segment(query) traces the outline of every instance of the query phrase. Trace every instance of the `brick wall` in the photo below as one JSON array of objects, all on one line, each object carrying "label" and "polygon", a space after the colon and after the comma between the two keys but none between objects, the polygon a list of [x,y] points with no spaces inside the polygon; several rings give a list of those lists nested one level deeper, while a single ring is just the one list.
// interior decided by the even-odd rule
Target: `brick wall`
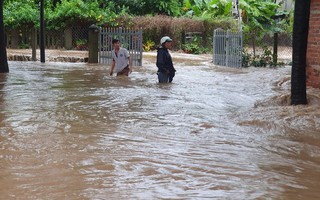
[{"label": "brick wall", "polygon": [[320,88],[320,0],[311,0],[310,16],[309,29],[308,43],[307,54],[307,65],[306,69],[307,81],[307,86],[315,87],[316,88]]}]

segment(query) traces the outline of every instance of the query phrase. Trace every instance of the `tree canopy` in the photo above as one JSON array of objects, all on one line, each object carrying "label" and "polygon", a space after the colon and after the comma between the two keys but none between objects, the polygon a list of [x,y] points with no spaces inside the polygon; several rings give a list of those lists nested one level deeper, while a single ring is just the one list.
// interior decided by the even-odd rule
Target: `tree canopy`
[{"label": "tree canopy", "polygon": [[[160,14],[169,16],[178,17],[182,16],[187,17],[194,17],[207,19],[210,18],[232,17],[232,0],[116,0],[118,1],[110,0],[45,0],[45,11],[47,26],[54,28],[59,28],[71,24],[75,22],[80,23],[95,23],[99,25],[108,24],[106,25],[117,26],[116,18],[126,15],[131,16],[154,15]],[[256,29],[265,30],[271,27],[275,27],[273,17],[277,15],[277,9],[280,5],[273,2],[275,0],[239,0],[239,6],[242,11],[244,28],[249,27],[255,27]],[[4,26],[12,28],[19,26],[39,26],[39,0],[6,0],[4,3]]]},{"label": "tree canopy", "polygon": [[[182,12],[183,0],[118,0],[116,1],[110,0],[45,0],[45,14],[47,26],[51,28],[58,28],[69,25],[75,22],[80,23],[95,23],[99,25],[106,24],[113,26],[117,26],[116,19],[125,15],[133,16],[142,15],[149,15],[162,14],[170,16],[181,16]],[[39,26],[39,0],[8,0],[4,2],[4,25],[7,27],[14,28],[20,26]]]}]

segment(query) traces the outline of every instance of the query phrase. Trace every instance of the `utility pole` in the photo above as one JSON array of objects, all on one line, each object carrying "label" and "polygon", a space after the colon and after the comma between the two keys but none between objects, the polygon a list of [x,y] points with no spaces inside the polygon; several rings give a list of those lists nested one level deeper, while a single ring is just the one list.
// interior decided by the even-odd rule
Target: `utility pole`
[{"label": "utility pole", "polygon": [[40,44],[40,61],[43,63],[45,63],[45,35],[44,33],[45,29],[44,25],[45,27],[44,16],[44,0],[41,0],[40,3],[40,42],[39,40]]},{"label": "utility pole", "polygon": [[[274,33],[274,37],[273,52],[273,63],[276,67],[278,60],[277,62],[278,54],[278,33],[276,30]],[[277,26],[278,24],[278,19],[275,19],[276,23]],[[277,0],[274,0],[274,3],[277,3]]]},{"label": "utility pole", "polygon": [[238,27],[239,31],[242,31],[241,20],[241,15],[239,7],[239,0],[232,0],[232,13],[233,17],[237,19],[238,23]]}]

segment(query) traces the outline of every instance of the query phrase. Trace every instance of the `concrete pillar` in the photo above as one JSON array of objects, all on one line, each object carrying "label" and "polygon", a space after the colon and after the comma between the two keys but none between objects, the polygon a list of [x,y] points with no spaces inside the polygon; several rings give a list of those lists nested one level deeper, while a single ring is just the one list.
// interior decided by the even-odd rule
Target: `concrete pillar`
[{"label": "concrete pillar", "polygon": [[65,29],[64,33],[65,43],[64,45],[65,49],[69,50],[72,49],[72,29],[69,27]]},{"label": "concrete pillar", "polygon": [[36,31],[35,27],[32,28],[31,36],[31,40],[32,54],[32,61],[36,61],[36,57],[37,41],[37,29]]},{"label": "concrete pillar", "polygon": [[89,37],[88,46],[89,52],[88,63],[98,63],[99,51],[98,47],[99,45],[98,40],[99,42],[99,28],[94,24],[92,24],[89,28]]}]

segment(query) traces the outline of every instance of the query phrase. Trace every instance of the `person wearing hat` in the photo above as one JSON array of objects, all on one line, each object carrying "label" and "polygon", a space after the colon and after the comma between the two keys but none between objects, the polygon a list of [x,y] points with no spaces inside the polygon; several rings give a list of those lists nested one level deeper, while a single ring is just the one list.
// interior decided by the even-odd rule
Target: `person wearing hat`
[{"label": "person wearing hat", "polygon": [[114,70],[116,71],[117,75],[118,76],[123,75],[128,76],[132,71],[131,65],[132,67],[132,61],[129,53],[127,49],[121,47],[120,41],[118,39],[114,39],[113,38],[112,43],[114,49],[112,51],[112,62],[111,67],[110,76],[112,76]]},{"label": "person wearing hat", "polygon": [[157,74],[158,76],[159,83],[171,83],[175,74],[176,71],[173,65],[172,59],[170,54],[168,50],[172,48],[172,40],[170,37],[166,36],[165,36],[161,38],[160,43],[161,46],[158,49],[157,54],[157,58],[156,65],[158,68]]}]

